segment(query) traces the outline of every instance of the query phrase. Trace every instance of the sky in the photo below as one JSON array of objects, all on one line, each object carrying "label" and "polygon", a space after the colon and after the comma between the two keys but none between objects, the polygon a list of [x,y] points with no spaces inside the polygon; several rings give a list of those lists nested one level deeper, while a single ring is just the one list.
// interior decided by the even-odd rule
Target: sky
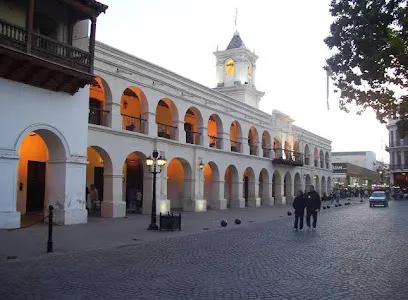
[{"label": "sky", "polygon": [[217,48],[225,50],[235,31],[235,13],[238,8],[237,28],[247,48],[256,53],[260,57],[256,66],[256,88],[266,93],[260,104],[262,110],[269,113],[276,109],[288,114],[295,120],[295,124],[332,141],[332,151],[375,151],[378,160],[389,162],[389,155],[384,149],[388,139],[388,133],[384,125],[376,120],[374,112],[368,111],[361,116],[340,111],[338,107],[338,100],[330,85],[329,111],[326,102],[326,74],[323,68],[330,52],[323,41],[328,34],[332,19],[329,12],[329,0],[307,1],[303,0],[277,1],[208,0],[204,1],[176,0],[100,0],[109,6],[108,10],[98,18],[97,35],[98,40],[212,88],[216,86],[215,57],[213,53]]}]

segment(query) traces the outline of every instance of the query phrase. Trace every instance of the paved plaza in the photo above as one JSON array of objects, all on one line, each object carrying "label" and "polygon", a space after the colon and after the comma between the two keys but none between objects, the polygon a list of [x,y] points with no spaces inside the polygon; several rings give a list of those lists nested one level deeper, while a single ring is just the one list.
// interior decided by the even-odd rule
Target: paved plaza
[{"label": "paved plaza", "polygon": [[[281,211],[269,220],[265,217],[247,223],[243,216],[243,225],[237,226],[230,223],[227,228],[219,229],[219,224],[198,233],[191,232],[153,239],[145,233],[143,241],[125,244],[106,235],[117,246],[68,250],[46,256],[22,251],[26,258],[20,257],[15,260],[0,260],[0,299],[7,299],[388,299],[407,299],[408,291],[408,202],[391,201],[389,208],[369,208],[367,202],[323,211],[319,214],[318,230],[314,232],[305,231],[293,232],[292,217],[280,216],[288,207],[274,208]],[[101,220],[106,230],[117,225]],[[255,209],[248,209],[248,213],[241,215],[255,217]],[[1,232],[0,237],[5,234],[12,238],[13,232]],[[85,224],[82,231],[93,226]],[[89,241],[96,240],[90,235]],[[82,243],[87,244],[86,238]]]}]

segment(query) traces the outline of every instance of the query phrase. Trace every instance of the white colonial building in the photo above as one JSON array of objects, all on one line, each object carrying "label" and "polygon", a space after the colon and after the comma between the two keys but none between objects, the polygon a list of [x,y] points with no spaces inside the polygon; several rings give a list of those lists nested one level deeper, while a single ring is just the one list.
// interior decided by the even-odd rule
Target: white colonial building
[{"label": "white colonial building", "polygon": [[[0,200],[0,228],[20,227],[20,215],[41,209],[52,203],[56,208],[56,221],[61,224],[87,223],[87,211],[85,207],[85,187],[95,183],[102,201],[101,216],[106,217],[124,217],[129,210],[129,202],[139,190],[143,196],[138,208],[144,214],[151,213],[152,193],[152,177],[146,165],[146,159],[156,149],[167,158],[167,164],[157,178],[157,212],[179,211],[202,211],[232,207],[258,206],[291,203],[296,192],[313,183],[321,194],[330,192],[332,181],[330,141],[296,126],[288,115],[276,110],[270,114],[259,110],[259,101],[264,94],[256,89],[256,55],[246,48],[237,32],[225,51],[216,51],[216,88],[207,87],[107,45],[94,41],[95,26],[92,27],[88,53],[82,50],[88,45],[81,40],[86,26],[77,26],[73,19],[65,25],[61,24],[60,34],[46,37],[7,18],[10,14],[0,15],[0,84],[2,109],[0,113],[0,127],[2,131],[0,142],[0,186],[2,193]],[[107,8],[93,0],[68,1],[76,4],[88,2],[95,11],[87,17],[96,25],[96,16]],[[33,38],[42,37],[47,43],[32,43],[32,49],[26,44],[19,50],[25,39],[9,32],[20,32],[23,37],[28,31]],[[26,64],[18,64],[17,53],[23,59],[37,62],[36,67],[27,71]],[[89,80],[90,70],[96,75],[95,80]],[[8,69],[3,67],[8,60],[13,60]],[[30,21],[30,9],[25,13]],[[85,64],[87,69],[79,69]]]}]

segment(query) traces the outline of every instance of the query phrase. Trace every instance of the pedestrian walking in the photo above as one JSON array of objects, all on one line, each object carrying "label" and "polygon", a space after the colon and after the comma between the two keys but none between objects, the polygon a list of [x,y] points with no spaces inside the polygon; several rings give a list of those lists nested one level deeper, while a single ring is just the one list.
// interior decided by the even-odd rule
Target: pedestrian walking
[{"label": "pedestrian walking", "polygon": [[298,229],[302,230],[303,229],[304,219],[304,213],[306,205],[306,199],[304,196],[303,191],[299,190],[297,195],[294,200],[293,204],[292,204],[295,211],[294,213],[295,217],[294,226],[295,231],[298,231]]},{"label": "pedestrian walking", "polygon": [[316,229],[317,221],[317,212],[320,211],[321,207],[321,202],[320,195],[314,190],[314,186],[310,184],[309,191],[306,196],[306,200],[307,202],[306,206],[307,210],[306,221],[309,231],[311,227],[311,217],[313,217],[313,221],[312,226],[314,231]]}]

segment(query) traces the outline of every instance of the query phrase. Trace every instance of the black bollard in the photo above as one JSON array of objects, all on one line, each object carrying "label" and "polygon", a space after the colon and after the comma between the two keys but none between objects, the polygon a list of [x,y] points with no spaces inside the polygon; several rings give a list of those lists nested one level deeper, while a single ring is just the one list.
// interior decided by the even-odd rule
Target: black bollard
[{"label": "black bollard", "polygon": [[288,216],[291,216],[292,214],[291,210],[290,212],[289,210],[287,213]]},{"label": "black bollard", "polygon": [[226,220],[222,220],[221,222],[221,226],[224,227],[226,227],[228,223]]},{"label": "black bollard", "polygon": [[326,208],[326,206],[321,207],[325,210]]},{"label": "black bollard", "polygon": [[241,224],[241,219],[237,218],[235,220],[235,224],[237,225]]},{"label": "black bollard", "polygon": [[327,209],[330,209],[330,205],[329,206],[328,204]]},{"label": "black bollard", "polygon": [[49,217],[48,235],[47,249],[47,253],[52,253],[53,251],[53,209],[54,209],[52,205],[50,205],[49,208],[49,214],[48,219]]}]

